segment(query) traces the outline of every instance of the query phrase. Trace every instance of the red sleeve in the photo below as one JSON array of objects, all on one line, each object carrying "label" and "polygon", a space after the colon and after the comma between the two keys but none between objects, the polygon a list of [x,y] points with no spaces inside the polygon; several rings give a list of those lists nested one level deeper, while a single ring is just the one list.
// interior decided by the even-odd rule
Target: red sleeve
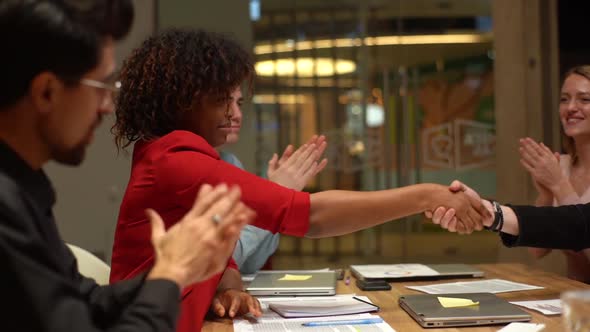
[{"label": "red sleeve", "polygon": [[[272,232],[303,237],[307,232],[309,225],[310,198],[308,193],[295,191],[281,186],[242,170],[219,159],[217,155],[212,155],[200,150],[198,146],[193,144],[184,146],[172,145],[164,150],[154,162],[156,191],[163,197],[173,197],[171,206],[166,207],[171,210],[179,206],[187,212],[193,204],[197,193],[201,185],[207,183],[213,185],[224,183],[231,185],[239,185],[242,191],[242,199],[244,203],[255,210],[257,215],[254,225]],[[206,145],[204,149],[211,146]]]}]

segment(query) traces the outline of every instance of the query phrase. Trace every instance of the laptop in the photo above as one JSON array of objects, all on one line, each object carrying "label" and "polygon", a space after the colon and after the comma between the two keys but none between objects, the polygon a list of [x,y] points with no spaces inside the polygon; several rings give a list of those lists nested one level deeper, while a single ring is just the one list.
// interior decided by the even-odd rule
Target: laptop
[{"label": "laptop", "polygon": [[484,277],[484,272],[472,266],[465,264],[377,264],[373,265],[350,265],[351,272],[357,279],[372,280],[385,280],[390,282],[397,281],[420,280],[429,280],[459,278],[469,278]]},{"label": "laptop", "polygon": [[[432,328],[502,324],[513,322],[521,322],[530,321],[531,317],[528,313],[491,293],[464,293],[462,294],[432,294],[402,295],[399,299],[399,304],[420,326],[428,328]],[[438,297],[451,297],[469,299],[480,304],[474,306],[451,308],[444,308],[439,302]]]},{"label": "laptop", "polygon": [[290,271],[285,270],[281,271],[259,271],[252,281],[246,289],[251,295],[258,296],[311,296],[332,295],[336,295],[336,278],[337,276],[335,271],[302,271],[292,270]]}]

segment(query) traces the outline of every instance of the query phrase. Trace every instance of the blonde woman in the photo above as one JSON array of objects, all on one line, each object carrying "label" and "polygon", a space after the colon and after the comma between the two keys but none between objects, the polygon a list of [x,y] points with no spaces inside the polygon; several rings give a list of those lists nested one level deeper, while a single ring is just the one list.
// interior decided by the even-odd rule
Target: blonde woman
[{"label": "blonde woman", "polygon": [[[539,193],[535,205],[539,206],[584,204],[590,202],[590,66],[579,66],[573,68],[566,73],[561,90],[559,113],[563,131],[563,140],[566,153],[562,155],[553,152],[542,143],[537,143],[528,137],[520,140],[521,164],[530,174]],[[580,251],[563,251],[567,261],[568,277],[579,281],[590,282],[590,248]],[[550,253],[552,249],[528,248],[534,257],[541,258]]]}]

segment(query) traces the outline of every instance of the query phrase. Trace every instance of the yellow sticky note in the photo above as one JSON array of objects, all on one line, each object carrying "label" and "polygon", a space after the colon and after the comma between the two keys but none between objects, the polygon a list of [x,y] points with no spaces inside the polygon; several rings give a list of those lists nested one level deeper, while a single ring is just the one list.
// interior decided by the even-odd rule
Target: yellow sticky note
[{"label": "yellow sticky note", "polygon": [[277,280],[286,281],[304,281],[309,279],[313,277],[310,275],[300,275],[284,274],[286,275],[281,278]]},{"label": "yellow sticky note", "polygon": [[439,297],[438,298],[438,299],[441,305],[445,308],[450,308],[465,307],[479,305],[479,302],[475,302],[470,299],[459,298]]}]

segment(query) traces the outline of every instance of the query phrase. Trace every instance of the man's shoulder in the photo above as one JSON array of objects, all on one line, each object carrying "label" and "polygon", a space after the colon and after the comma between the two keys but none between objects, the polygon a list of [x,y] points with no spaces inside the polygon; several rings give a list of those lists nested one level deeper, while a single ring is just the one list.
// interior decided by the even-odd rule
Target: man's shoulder
[{"label": "man's shoulder", "polygon": [[21,204],[22,193],[22,189],[17,182],[17,181],[5,173],[0,170],[0,208],[13,208]]},{"label": "man's shoulder", "polygon": [[27,202],[26,196],[17,181],[0,171],[0,223],[2,227],[6,227],[14,230],[18,229],[22,231],[30,232],[34,213],[31,206]]}]

